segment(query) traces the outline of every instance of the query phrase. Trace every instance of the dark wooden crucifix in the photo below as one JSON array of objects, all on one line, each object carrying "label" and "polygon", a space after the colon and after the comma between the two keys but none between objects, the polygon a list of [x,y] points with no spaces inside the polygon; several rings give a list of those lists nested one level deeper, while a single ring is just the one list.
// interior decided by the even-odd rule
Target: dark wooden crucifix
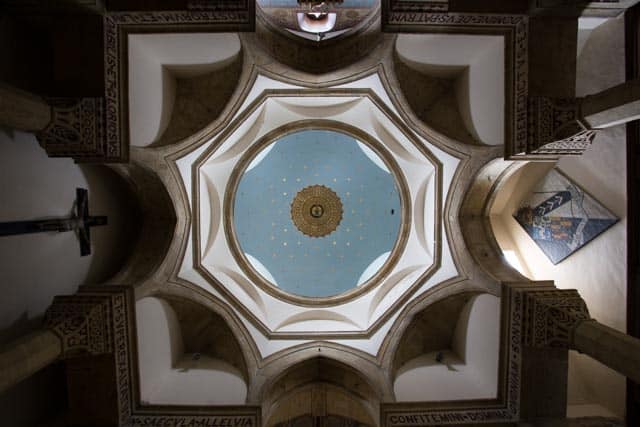
[{"label": "dark wooden crucifix", "polygon": [[90,228],[94,226],[107,225],[107,216],[90,216],[88,210],[88,192],[86,189],[76,188],[75,215],[65,218],[26,221],[4,222],[0,222],[0,236],[4,236],[21,234],[58,231],[57,232],[75,231],[80,241],[80,248],[81,256],[85,256],[91,254]]}]

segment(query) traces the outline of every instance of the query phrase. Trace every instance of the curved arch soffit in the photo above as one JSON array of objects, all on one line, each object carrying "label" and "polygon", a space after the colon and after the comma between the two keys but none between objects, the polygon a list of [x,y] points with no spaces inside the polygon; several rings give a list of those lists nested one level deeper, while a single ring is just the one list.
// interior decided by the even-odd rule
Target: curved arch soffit
[{"label": "curved arch soffit", "polygon": [[510,177],[529,162],[519,161],[507,161],[500,158],[489,162],[479,170],[466,192],[460,212],[460,220],[464,240],[468,250],[478,265],[489,275],[496,280],[502,282],[524,282],[529,281],[507,261],[496,239],[490,219],[490,212],[498,193],[503,190]]}]

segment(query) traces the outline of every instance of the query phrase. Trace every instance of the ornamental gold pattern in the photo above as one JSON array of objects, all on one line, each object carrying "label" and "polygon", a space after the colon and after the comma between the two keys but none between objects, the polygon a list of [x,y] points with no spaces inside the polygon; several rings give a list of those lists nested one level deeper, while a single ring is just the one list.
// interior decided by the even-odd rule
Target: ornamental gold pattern
[{"label": "ornamental gold pattern", "polygon": [[296,194],[291,205],[291,217],[294,224],[300,232],[311,237],[323,237],[328,235],[335,231],[342,220],[343,210],[343,205],[338,195],[328,187],[321,185],[314,185],[303,188]]}]

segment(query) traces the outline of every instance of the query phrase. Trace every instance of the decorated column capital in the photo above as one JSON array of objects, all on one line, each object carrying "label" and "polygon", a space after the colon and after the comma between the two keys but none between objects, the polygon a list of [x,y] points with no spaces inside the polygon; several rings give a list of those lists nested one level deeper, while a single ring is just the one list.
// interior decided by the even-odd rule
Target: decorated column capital
[{"label": "decorated column capital", "polygon": [[123,147],[106,144],[105,139],[104,98],[51,98],[47,100],[51,106],[52,112],[51,120],[46,128],[37,133],[37,138],[50,157],[71,157],[79,161],[115,162],[126,160],[126,153]]},{"label": "decorated column capital", "polygon": [[79,294],[71,296],[56,296],[53,303],[45,313],[45,325],[59,337],[62,343],[62,353],[61,357],[66,358],[81,355],[99,355],[113,352],[112,323],[113,323],[112,308],[113,301],[111,295],[86,295]]},{"label": "decorated column capital", "polygon": [[524,291],[523,306],[524,331],[523,338],[525,345],[536,347],[556,347],[567,348],[572,347],[574,330],[584,321],[591,320],[586,304],[576,290],[545,289],[539,290]]},{"label": "decorated column capital", "polygon": [[596,130],[591,129],[583,117],[582,112],[583,98],[558,99],[543,97],[531,97],[528,101],[528,113],[529,119],[527,149],[527,154],[534,155],[553,155],[580,154],[590,146],[596,134]]}]

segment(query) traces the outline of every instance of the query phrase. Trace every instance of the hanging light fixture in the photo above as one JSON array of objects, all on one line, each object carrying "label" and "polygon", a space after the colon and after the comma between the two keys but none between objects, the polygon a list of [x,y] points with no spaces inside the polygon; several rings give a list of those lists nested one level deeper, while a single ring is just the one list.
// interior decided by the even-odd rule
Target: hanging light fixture
[{"label": "hanging light fixture", "polygon": [[335,9],[336,4],[341,4],[344,0],[330,1],[316,1],[298,0],[298,4],[300,5],[302,10],[297,13],[297,19],[299,28],[303,31],[316,34],[319,42],[323,39],[325,34],[334,28],[337,20],[337,13]]}]

